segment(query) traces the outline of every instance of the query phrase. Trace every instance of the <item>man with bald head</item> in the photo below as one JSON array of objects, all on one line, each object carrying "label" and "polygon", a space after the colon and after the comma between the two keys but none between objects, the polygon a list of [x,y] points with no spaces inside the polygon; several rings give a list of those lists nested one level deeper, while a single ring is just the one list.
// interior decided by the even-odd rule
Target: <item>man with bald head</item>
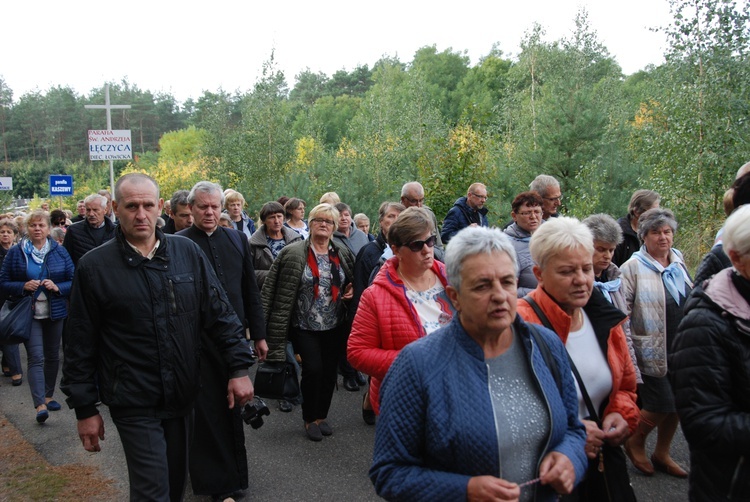
[{"label": "man with bald head", "polygon": [[459,231],[467,227],[488,227],[487,212],[489,211],[484,206],[487,199],[487,190],[485,185],[481,183],[473,183],[469,188],[466,195],[457,199],[452,207],[447,214],[444,220],[441,236],[443,243],[447,245],[451,238]]},{"label": "man with bald head", "polygon": [[423,187],[419,182],[413,181],[404,184],[401,191],[401,202],[405,208],[414,207],[423,207],[428,211],[432,218],[436,234],[436,242],[435,247],[439,250],[435,257],[441,261],[443,256],[442,252],[443,244],[440,234],[438,230],[438,225],[436,217],[431,209],[424,204],[425,200],[425,192]]}]

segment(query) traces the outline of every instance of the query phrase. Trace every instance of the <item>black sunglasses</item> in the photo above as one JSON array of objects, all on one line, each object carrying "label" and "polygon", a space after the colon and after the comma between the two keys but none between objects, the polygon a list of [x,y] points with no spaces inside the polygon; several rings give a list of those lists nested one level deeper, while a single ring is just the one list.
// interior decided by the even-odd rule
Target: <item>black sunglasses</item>
[{"label": "black sunglasses", "polygon": [[430,248],[434,247],[436,243],[436,237],[437,236],[433,235],[428,238],[429,239],[423,240],[414,241],[405,245],[413,252],[418,252],[422,250],[424,245],[426,245]]}]

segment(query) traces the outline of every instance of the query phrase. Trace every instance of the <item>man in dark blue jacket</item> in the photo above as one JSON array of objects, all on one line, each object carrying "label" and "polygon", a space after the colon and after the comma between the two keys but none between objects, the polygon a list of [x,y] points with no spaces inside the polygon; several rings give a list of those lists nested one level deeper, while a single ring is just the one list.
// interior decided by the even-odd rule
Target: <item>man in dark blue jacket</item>
[{"label": "man in dark blue jacket", "polygon": [[252,363],[252,355],[244,337],[243,325],[233,309],[207,258],[196,244],[182,237],[165,235],[155,226],[163,205],[157,183],[145,174],[131,173],[120,178],[116,184],[114,209],[120,223],[115,230],[115,238],[88,253],[79,261],[73,283],[66,336],[62,389],[68,397],[67,404],[76,411],[79,436],[86,451],[100,452],[99,440],[104,439],[104,423],[96,407],[97,398],[107,405],[120,436],[128,467],[131,500],[182,500],[187,476],[188,452],[192,430],[192,408],[200,386],[199,365],[202,332],[208,333],[229,372],[225,406],[241,406],[253,398],[253,389],[247,370]]},{"label": "man in dark blue jacket", "polygon": [[487,199],[487,193],[486,186],[481,183],[474,183],[469,188],[465,197],[458,198],[444,219],[441,236],[443,244],[446,245],[449,241],[456,233],[464,228],[471,226],[475,226],[488,227],[487,212],[489,211],[484,206]]}]

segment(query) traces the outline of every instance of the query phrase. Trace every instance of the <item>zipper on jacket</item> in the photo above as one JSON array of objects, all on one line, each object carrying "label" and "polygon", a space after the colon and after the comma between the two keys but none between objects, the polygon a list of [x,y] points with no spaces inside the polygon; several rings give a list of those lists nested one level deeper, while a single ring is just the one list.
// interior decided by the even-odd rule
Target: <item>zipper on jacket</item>
[{"label": "zipper on jacket", "polygon": [[[548,454],[551,440],[554,430],[554,420],[551,405],[547,396],[542,386],[533,361],[534,353],[535,350],[533,338],[530,337],[529,340],[531,348],[529,360],[530,365],[538,386],[547,406],[550,423],[550,431],[542,454],[537,464],[537,473],[539,473],[542,460]],[[536,498],[539,484],[534,484],[534,501]],[[561,393],[561,401],[564,399]],[[556,388],[557,386],[557,382],[555,382]]]},{"label": "zipper on jacket", "polygon": [[[495,430],[495,437],[498,444],[498,477],[502,479],[502,460],[500,450],[500,445],[499,436],[497,428],[497,420],[495,408],[494,403],[492,406],[493,416],[493,422]],[[490,369],[489,365],[485,361],[486,376],[486,380],[488,392],[490,396],[490,401],[492,405],[492,394],[490,379]]]}]

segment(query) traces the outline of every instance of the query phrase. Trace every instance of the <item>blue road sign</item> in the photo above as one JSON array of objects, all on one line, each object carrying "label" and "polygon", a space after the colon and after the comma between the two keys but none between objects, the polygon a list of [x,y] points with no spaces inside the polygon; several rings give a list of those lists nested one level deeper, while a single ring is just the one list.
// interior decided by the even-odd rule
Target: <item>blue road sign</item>
[{"label": "blue road sign", "polygon": [[73,175],[50,175],[49,178],[50,196],[73,196]]}]

